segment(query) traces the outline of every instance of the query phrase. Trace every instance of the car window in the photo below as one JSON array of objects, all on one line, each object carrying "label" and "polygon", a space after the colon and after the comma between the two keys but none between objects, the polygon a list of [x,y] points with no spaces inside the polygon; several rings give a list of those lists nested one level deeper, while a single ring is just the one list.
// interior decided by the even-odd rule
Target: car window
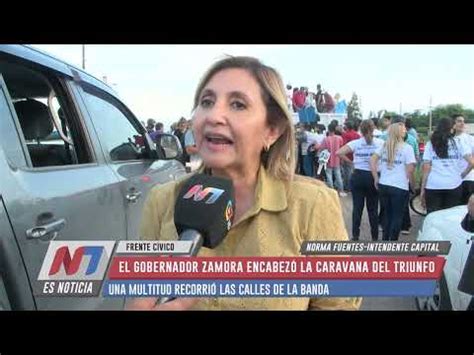
[{"label": "car window", "polygon": [[147,155],[145,139],[142,133],[138,131],[136,127],[132,122],[133,119],[128,117],[117,105],[88,91],[84,91],[84,93],[87,109],[90,115],[99,138],[111,160],[114,161],[147,159]]},{"label": "car window", "polygon": [[82,164],[89,163],[93,160],[84,137],[84,133],[78,121],[78,117],[58,77],[52,74],[22,64],[0,59],[0,72],[4,80],[7,90],[18,120],[18,129],[23,136],[26,147],[25,151],[29,156],[33,168]]}]

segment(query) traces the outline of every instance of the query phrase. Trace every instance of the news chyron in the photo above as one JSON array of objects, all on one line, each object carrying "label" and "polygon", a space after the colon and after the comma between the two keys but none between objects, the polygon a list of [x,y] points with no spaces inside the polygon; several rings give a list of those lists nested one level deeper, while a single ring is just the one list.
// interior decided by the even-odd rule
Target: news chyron
[{"label": "news chyron", "polygon": [[357,241],[337,242],[304,242],[298,257],[188,257],[192,247],[192,241],[52,241],[49,245],[34,290],[35,295],[43,297],[260,297],[342,297],[359,296],[363,297],[432,296],[442,272],[450,246],[450,242],[361,242]]}]

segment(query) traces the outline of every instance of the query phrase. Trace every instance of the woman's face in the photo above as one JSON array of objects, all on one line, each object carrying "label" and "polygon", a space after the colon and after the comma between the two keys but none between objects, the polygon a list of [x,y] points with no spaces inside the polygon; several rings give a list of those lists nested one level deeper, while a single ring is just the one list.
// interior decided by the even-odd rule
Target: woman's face
[{"label": "woman's face", "polygon": [[204,87],[200,95],[194,116],[194,129],[197,147],[205,165],[211,168],[226,171],[236,171],[240,173],[259,169],[261,151],[265,146],[273,144],[279,136],[278,130],[269,126],[266,119],[267,111],[262,98],[260,86],[254,78],[245,69],[225,69],[215,74]]}]

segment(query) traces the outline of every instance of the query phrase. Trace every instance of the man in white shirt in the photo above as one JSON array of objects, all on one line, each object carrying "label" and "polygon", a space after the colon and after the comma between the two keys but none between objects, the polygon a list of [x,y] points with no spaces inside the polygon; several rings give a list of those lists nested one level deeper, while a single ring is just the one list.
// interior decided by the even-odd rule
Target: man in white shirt
[{"label": "man in white shirt", "polygon": [[303,170],[305,176],[315,177],[315,163],[316,153],[317,149],[324,139],[324,135],[313,132],[313,125],[309,124],[304,124],[304,138],[301,144],[302,153],[303,159]]},{"label": "man in white shirt", "polygon": [[192,119],[188,123],[188,128],[185,134],[184,140],[185,142],[185,151],[189,154],[190,158],[190,162],[186,163],[186,167],[189,167],[190,172],[197,170],[201,164],[202,161],[198,153],[198,149],[197,149],[193,132],[192,125]]},{"label": "man in white shirt", "polygon": [[[466,145],[471,148],[472,154],[474,154],[474,137],[469,134],[465,132],[465,117],[461,114],[456,114],[452,116],[454,126],[455,134],[455,138],[459,140]],[[474,191],[474,170],[470,170],[472,171],[463,179],[462,185],[463,195],[462,200],[463,204],[467,204],[469,198]],[[463,160],[462,163],[461,169],[464,170],[468,164],[467,162]]]},{"label": "man in white shirt", "polygon": [[373,136],[376,138],[380,138],[381,137],[383,132],[382,131],[378,129],[379,123],[379,119],[376,117],[372,117],[371,119],[373,122],[375,126],[375,128],[373,132]]}]

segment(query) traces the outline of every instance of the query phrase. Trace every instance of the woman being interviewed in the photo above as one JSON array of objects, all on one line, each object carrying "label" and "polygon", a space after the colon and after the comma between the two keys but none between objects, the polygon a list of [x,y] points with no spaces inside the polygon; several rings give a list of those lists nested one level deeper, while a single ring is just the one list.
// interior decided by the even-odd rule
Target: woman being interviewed
[{"label": "woman being interviewed", "polygon": [[[193,112],[195,142],[204,165],[199,171],[232,180],[235,192],[235,213],[234,224],[221,244],[213,249],[202,248],[198,256],[299,256],[302,242],[306,240],[347,240],[340,204],[336,193],[314,180],[294,176],[295,164],[295,145],[292,118],[287,108],[285,90],[280,76],[274,69],[264,65],[256,59],[247,57],[228,57],[214,64],[202,79],[195,93]],[[269,298],[222,298],[178,299],[156,306],[156,299],[136,299],[129,302],[128,309],[152,309],[157,310],[174,309],[283,309],[294,310],[317,309],[358,309],[361,298]],[[175,201],[184,179],[153,188],[145,204],[140,234],[143,240],[176,240],[178,236],[173,222],[174,206],[170,201]]]}]

